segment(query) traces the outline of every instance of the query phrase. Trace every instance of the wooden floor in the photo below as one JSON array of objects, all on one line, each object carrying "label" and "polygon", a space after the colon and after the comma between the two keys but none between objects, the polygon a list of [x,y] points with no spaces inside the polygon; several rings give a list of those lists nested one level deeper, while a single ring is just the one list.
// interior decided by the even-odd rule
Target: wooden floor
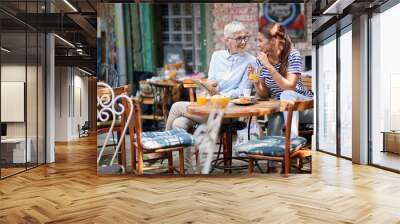
[{"label": "wooden floor", "polygon": [[1,176],[2,178],[15,174],[20,172],[25,171],[25,167],[21,168],[0,168],[1,170]]},{"label": "wooden floor", "polygon": [[56,152],[57,163],[37,168],[7,179],[0,181],[0,223],[173,223],[386,223],[400,223],[400,175],[368,166],[351,165],[350,161],[336,158],[322,153],[314,153],[313,158],[314,174],[298,174],[285,178],[275,174],[260,175],[253,177],[190,177],[186,178],[172,177],[142,178],[126,176],[122,177],[96,177],[95,157],[96,153],[95,138],[87,138],[83,141],[66,144],[58,144]]},{"label": "wooden floor", "polygon": [[374,164],[386,167],[397,170],[400,170],[400,155],[398,154],[393,153],[389,152],[382,152],[377,150],[375,151],[374,152],[373,157],[372,159]]}]

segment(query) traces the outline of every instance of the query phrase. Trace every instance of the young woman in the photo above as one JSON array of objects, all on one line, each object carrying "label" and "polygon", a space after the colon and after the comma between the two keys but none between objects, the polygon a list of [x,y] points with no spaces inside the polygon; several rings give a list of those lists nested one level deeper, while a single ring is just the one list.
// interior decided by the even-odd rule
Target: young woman
[{"label": "young woman", "polygon": [[[260,29],[257,38],[257,44],[260,50],[257,56],[258,65],[262,67],[260,77],[257,81],[253,81],[257,94],[261,97],[268,97],[279,100],[299,100],[313,97],[313,93],[305,88],[300,78],[302,61],[300,53],[297,49],[295,49],[289,36],[287,35],[286,30],[283,26],[277,23],[273,23]],[[282,135],[282,130],[287,113],[276,113],[268,116],[268,120],[267,135]],[[300,123],[313,123],[313,110],[308,110],[300,113],[300,118],[298,112],[293,113],[292,124],[292,136],[298,136],[298,124],[300,119]],[[250,64],[248,67],[248,74],[251,74],[254,68]]]}]

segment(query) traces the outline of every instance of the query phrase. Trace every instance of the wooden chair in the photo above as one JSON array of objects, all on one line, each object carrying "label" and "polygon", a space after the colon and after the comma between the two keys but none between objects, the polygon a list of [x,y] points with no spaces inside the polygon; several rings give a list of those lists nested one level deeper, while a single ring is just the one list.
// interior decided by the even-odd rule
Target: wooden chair
[{"label": "wooden chair", "polygon": [[312,78],[311,76],[307,76],[303,75],[301,76],[301,80],[303,83],[305,88],[308,90],[312,91]]},{"label": "wooden chair", "polygon": [[153,124],[153,125],[156,129],[157,123],[158,122],[164,120],[164,117],[157,114],[155,110],[154,103],[154,97],[152,88],[149,83],[145,80],[141,80],[140,82],[139,80],[140,90],[140,101],[142,105],[147,105],[152,106],[152,110],[153,110],[151,114],[142,114],[141,118],[143,119],[141,120],[152,120]]},{"label": "wooden chair", "polygon": [[[304,137],[310,141],[313,134],[314,133],[313,124],[299,124],[299,136],[300,136]],[[310,76],[301,75],[301,81],[303,82],[304,86],[307,90],[312,91],[312,77]],[[311,127],[308,127],[309,126]]]},{"label": "wooden chair", "polygon": [[[131,174],[137,173],[139,175],[143,175],[144,170],[149,170],[158,169],[161,167],[144,167],[144,154],[157,153],[166,153],[168,161],[168,170],[171,174],[175,169],[173,165],[173,158],[172,153],[176,151],[179,153],[179,171],[180,175],[184,175],[184,148],[194,145],[194,141],[193,137],[182,129],[172,129],[171,131],[161,132],[142,132],[141,119],[141,111],[140,100],[133,98],[132,101],[134,110],[132,119],[129,124],[129,128],[131,152]],[[129,106],[125,99],[123,103],[127,109],[123,117],[125,120],[129,112]],[[174,144],[164,145],[159,144],[158,140],[168,142],[174,142]],[[176,142],[178,135],[183,142]],[[163,158],[156,158],[156,160],[165,159]],[[137,165],[137,171],[136,168],[136,163]]]},{"label": "wooden chair", "polygon": [[173,102],[177,101],[180,97],[180,84],[173,80],[163,80],[165,81],[155,82],[151,82],[149,83],[152,89],[153,93],[153,112],[155,115],[155,119],[161,117],[166,123],[169,112],[169,109]]},{"label": "wooden chair", "polygon": [[291,134],[291,127],[293,111],[302,111],[313,108],[313,100],[306,100],[304,101],[281,101],[280,111],[288,113],[285,131],[285,136],[265,136],[264,138],[256,140],[251,140],[247,142],[236,147],[236,150],[240,153],[246,153],[249,159],[248,166],[248,174],[251,175],[254,169],[254,161],[261,160],[272,160],[282,162],[283,171],[282,173],[286,176],[288,176],[290,169],[290,160],[294,158],[298,158],[300,154],[295,152],[302,149],[306,143],[306,139],[302,137],[290,138]]},{"label": "wooden chair", "polygon": [[[124,124],[120,121],[122,121],[121,117],[117,118],[112,132],[113,144],[109,144],[105,146],[116,146],[118,143],[118,139],[120,139],[123,135]],[[112,120],[108,121],[104,121],[106,122],[97,121],[97,135],[101,134],[108,133],[109,130],[112,122]],[[126,94],[127,96],[130,91],[130,87],[129,85],[126,85],[114,88],[113,87],[114,95],[115,97],[119,95]],[[126,166],[126,157],[125,142],[123,142],[120,149],[118,158],[119,162],[119,164],[122,164],[125,168]],[[107,96],[111,97],[111,92],[106,88],[98,88],[97,91],[97,96]],[[117,134],[117,140],[115,143],[114,134],[114,130]],[[111,115],[110,118],[112,119]]]}]

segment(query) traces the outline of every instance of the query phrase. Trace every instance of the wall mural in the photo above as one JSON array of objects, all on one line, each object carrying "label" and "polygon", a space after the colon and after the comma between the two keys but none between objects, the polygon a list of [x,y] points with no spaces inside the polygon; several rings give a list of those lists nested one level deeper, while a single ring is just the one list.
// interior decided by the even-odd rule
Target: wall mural
[{"label": "wall mural", "polygon": [[273,22],[277,22],[283,25],[287,28],[289,36],[295,41],[304,41],[306,37],[305,24],[305,17],[304,4],[300,3],[283,3],[269,4],[263,3],[261,7],[259,13],[260,11],[259,26],[261,27],[265,26]]}]

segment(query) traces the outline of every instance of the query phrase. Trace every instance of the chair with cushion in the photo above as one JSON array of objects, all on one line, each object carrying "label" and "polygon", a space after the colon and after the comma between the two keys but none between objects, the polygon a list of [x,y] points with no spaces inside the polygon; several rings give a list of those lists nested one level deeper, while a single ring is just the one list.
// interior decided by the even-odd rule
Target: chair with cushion
[{"label": "chair with cushion", "polygon": [[[117,116],[115,122],[114,127],[111,134],[112,134],[112,139],[113,143],[112,144],[108,144],[105,146],[114,146],[114,150],[116,148],[115,147],[118,143],[118,138],[119,140],[122,136],[122,132],[124,127],[121,123],[121,117]],[[97,121],[97,135],[108,133],[110,129],[112,122],[112,116],[110,113],[110,119],[106,121]],[[128,85],[124,85],[126,86],[122,86],[113,88],[114,95],[115,97],[119,95],[125,94],[126,96],[130,91],[130,86]],[[124,167],[126,167],[125,146],[125,144],[121,144],[121,147],[118,158],[120,164],[124,165]],[[103,96],[107,96],[111,98],[111,93],[109,89],[105,88],[97,88],[97,95],[98,97]],[[117,132],[117,140],[115,140],[114,135],[114,131]]]},{"label": "chair with cushion", "polygon": [[235,147],[235,150],[241,155],[247,155],[249,159],[248,170],[249,175],[252,174],[254,167],[254,161],[261,160],[272,160],[282,162],[283,172],[286,177],[289,173],[290,167],[290,160],[300,154],[295,152],[301,149],[306,145],[307,141],[304,137],[297,137],[291,138],[291,127],[293,111],[302,111],[313,108],[313,100],[307,100],[303,101],[281,101],[280,111],[282,112],[287,111],[288,113],[285,131],[285,136],[266,136],[260,139],[255,140],[251,140]]},{"label": "chair with cushion", "polygon": [[[179,156],[179,172],[182,176],[184,173],[184,149],[194,145],[194,140],[192,136],[184,130],[178,128],[162,132],[142,132],[141,121],[141,111],[140,100],[133,98],[132,101],[134,110],[132,119],[129,125],[129,130],[131,146],[131,166],[132,164],[131,174],[137,173],[138,175],[142,175],[145,170],[155,169],[160,167],[144,167],[144,154],[157,153],[166,153],[168,161],[168,171],[172,174],[174,170],[172,153],[178,150]],[[129,114],[129,109],[128,102],[123,102],[127,109],[124,118]],[[136,169],[136,163],[137,165],[137,172]]]}]

